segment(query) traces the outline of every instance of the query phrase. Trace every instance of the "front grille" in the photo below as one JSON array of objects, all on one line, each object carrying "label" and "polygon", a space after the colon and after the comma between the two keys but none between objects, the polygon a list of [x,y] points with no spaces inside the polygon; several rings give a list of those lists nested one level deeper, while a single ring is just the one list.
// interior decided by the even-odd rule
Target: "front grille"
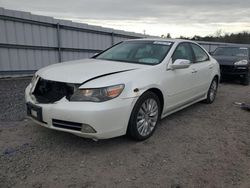
[{"label": "front grille", "polygon": [[65,121],[53,119],[52,122],[53,126],[59,128],[67,129],[72,130],[81,131],[82,127],[82,124],[80,123]]},{"label": "front grille", "polygon": [[52,81],[39,78],[38,83],[37,81],[36,87],[33,93],[38,103],[53,103],[65,97],[68,99],[71,97],[74,92],[75,86],[74,84],[65,83],[61,82]]},{"label": "front grille", "polygon": [[221,65],[220,68],[222,72],[233,72],[234,70],[234,66],[226,65]]},{"label": "front grille", "polygon": [[238,67],[238,70],[235,66],[229,65],[221,65],[220,67],[222,75],[223,74],[244,74],[248,72],[248,69],[239,69]]}]

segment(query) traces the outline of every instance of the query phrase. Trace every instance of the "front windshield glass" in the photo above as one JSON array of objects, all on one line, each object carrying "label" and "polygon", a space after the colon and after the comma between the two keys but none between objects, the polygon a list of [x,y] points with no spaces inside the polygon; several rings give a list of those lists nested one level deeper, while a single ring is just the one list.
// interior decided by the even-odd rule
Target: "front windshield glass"
[{"label": "front windshield glass", "polygon": [[126,41],[114,46],[106,51],[95,57],[97,59],[126,62],[131,63],[146,64],[153,65],[161,63],[161,62],[165,57],[170,49],[172,45],[172,42],[160,41]]},{"label": "front windshield glass", "polygon": [[242,56],[240,57],[244,56],[242,57],[248,56],[248,49],[246,48],[232,47],[228,47],[222,48],[224,47],[219,47],[219,49],[218,47],[214,53],[214,55],[219,56]]}]

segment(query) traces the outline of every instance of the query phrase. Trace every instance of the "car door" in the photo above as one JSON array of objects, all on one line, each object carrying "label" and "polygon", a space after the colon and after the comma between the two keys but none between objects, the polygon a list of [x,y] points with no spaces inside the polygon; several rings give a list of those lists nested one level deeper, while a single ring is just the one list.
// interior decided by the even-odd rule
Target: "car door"
[{"label": "car door", "polygon": [[195,96],[198,97],[203,95],[207,93],[207,90],[209,86],[211,81],[210,78],[211,73],[212,75],[213,64],[214,63],[210,62],[210,59],[206,52],[199,46],[193,43],[190,43],[190,45],[194,54],[194,60],[191,66],[192,69],[194,73],[193,76],[193,82],[196,92],[195,91]]},{"label": "car door", "polygon": [[[186,104],[190,102],[195,93],[193,81],[194,80],[193,75],[193,70],[191,66],[190,67],[183,69],[167,70],[166,73],[163,85],[165,91],[165,95],[167,99],[166,104],[167,102],[166,107],[164,111],[165,114]],[[193,52],[189,43],[185,42],[184,43],[180,43],[176,48],[172,56],[172,63],[174,64],[175,60],[180,59],[184,59],[189,60],[192,62],[194,58],[193,56]]]}]

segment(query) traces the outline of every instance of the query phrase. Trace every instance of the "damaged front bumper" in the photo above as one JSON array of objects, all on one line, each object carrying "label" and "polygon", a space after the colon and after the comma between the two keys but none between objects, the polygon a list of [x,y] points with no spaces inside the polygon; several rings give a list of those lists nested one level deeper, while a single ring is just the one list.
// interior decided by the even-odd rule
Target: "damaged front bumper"
[{"label": "damaged front bumper", "polygon": [[83,137],[95,139],[105,139],[120,136],[126,134],[127,127],[131,112],[135,102],[136,102],[136,98],[132,98],[124,99],[117,98],[109,101],[99,103],[91,102],[73,102],[66,99],[65,97],[53,103],[42,104],[36,101],[31,91],[34,90],[31,83],[25,90],[25,98],[27,106],[27,111],[28,115],[32,120],[41,125],[48,128],[61,131],[67,132]]}]

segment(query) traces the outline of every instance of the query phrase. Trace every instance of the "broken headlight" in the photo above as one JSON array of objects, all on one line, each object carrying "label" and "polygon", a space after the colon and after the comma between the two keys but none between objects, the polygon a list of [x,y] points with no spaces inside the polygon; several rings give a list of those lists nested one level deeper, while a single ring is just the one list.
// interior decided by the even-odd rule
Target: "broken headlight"
[{"label": "broken headlight", "polygon": [[72,96],[71,95],[70,101],[84,101],[99,102],[103,102],[117,97],[120,95],[124,88],[124,84],[121,84],[117,85],[100,88],[88,88],[80,89],[76,90]]}]

